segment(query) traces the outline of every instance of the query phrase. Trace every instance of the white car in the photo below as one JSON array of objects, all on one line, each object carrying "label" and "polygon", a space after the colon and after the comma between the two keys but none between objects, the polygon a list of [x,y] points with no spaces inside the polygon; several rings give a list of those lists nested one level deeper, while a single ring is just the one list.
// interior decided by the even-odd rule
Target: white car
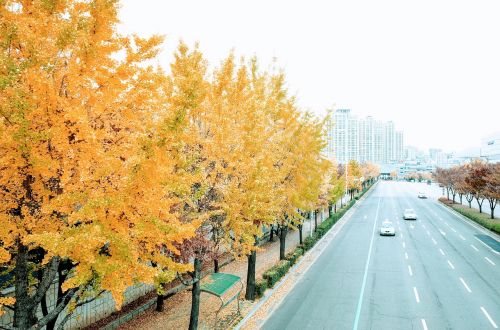
[{"label": "white car", "polygon": [[418,197],[418,198],[425,199],[427,198],[427,195],[423,192],[419,192]]},{"label": "white car", "polygon": [[403,219],[408,220],[417,220],[417,216],[414,210],[412,209],[405,209],[404,213],[403,214]]},{"label": "white car", "polygon": [[392,223],[388,221],[384,221],[380,229],[380,235],[383,236],[395,236],[395,229]]}]

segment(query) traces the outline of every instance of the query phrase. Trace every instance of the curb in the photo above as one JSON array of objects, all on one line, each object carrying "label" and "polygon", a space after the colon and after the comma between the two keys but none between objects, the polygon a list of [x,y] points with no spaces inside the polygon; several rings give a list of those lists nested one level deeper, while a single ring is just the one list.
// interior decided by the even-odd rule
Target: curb
[{"label": "curb", "polygon": [[[266,293],[252,309],[233,329],[240,330],[259,309],[266,302],[270,299],[275,291],[281,287],[284,283],[306,259],[307,256],[314,251],[317,253],[314,259],[308,267],[302,272],[304,273],[308,271],[310,267],[314,264],[324,251],[328,245],[328,244],[321,248],[321,250],[316,250],[313,248],[306,252],[300,259],[274,287],[267,293]],[[374,186],[378,184],[377,180],[360,199],[356,201],[350,209],[332,226],[328,232],[315,243],[316,248],[324,241],[323,240],[333,235],[332,239],[335,237],[352,215],[353,212],[358,208],[361,203],[368,195],[372,193]],[[343,218],[345,220],[337,233],[333,234],[332,230]],[[283,299],[276,304],[271,312],[267,315],[266,320],[269,318],[276,309],[282,303]]]},{"label": "curb", "polygon": [[500,235],[492,231],[471,219],[458,212],[451,207],[446,205],[438,200],[437,203],[450,212],[459,218],[473,227],[481,231],[494,239],[499,242],[500,242]]},{"label": "curb", "polygon": [[[446,210],[454,215],[463,222],[480,231],[489,237],[500,243],[500,235],[496,234],[495,232],[491,231],[479,224],[456,211],[450,207],[446,205],[445,205],[439,201],[437,201],[437,205],[438,204]],[[495,250],[480,239],[476,238],[477,239],[487,247],[492,252],[497,255],[500,255],[500,252]]]}]

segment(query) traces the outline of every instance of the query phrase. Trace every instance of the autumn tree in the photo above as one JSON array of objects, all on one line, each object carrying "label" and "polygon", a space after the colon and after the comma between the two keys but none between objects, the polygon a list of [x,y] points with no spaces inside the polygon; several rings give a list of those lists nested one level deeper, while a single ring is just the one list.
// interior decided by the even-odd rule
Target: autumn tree
[{"label": "autumn tree", "polygon": [[[59,315],[71,301],[70,311],[94,298],[105,290],[110,291],[119,308],[122,303],[122,295],[127,287],[138,282],[153,283],[159,269],[164,270],[166,280],[173,279],[176,273],[188,271],[190,267],[174,261],[173,257],[157,253],[159,246],[170,247],[192,236],[197,226],[180,222],[175,210],[180,201],[175,193],[184,183],[172,176],[165,175],[177,166],[166,153],[153,155],[149,135],[155,132],[156,120],[162,116],[164,88],[162,72],[147,65],[147,61],[156,56],[161,38],[124,37],[116,33],[117,1],[94,0],[89,2],[75,1],[3,1],[0,5],[1,29],[0,76],[0,135],[0,191],[1,199],[0,264],[12,275],[15,292],[15,298],[1,298],[1,304],[14,303],[14,327],[21,329],[54,328]],[[58,287],[57,304],[52,310],[47,307],[47,292],[55,279]],[[166,181],[158,181],[154,174],[162,174]],[[40,304],[43,316],[38,318],[36,311]],[[117,59],[116,53],[121,53],[124,57]]]},{"label": "autumn tree", "polygon": [[482,212],[482,205],[484,201],[485,197],[485,192],[487,181],[487,175],[489,174],[488,167],[484,162],[480,161],[475,161],[469,164],[469,169],[468,174],[465,180],[478,204],[480,213]]},{"label": "autumn tree", "polygon": [[488,172],[486,175],[486,184],[484,194],[490,206],[490,215],[491,219],[494,219],[494,211],[497,204],[500,199],[500,162],[495,164],[488,164]]},{"label": "autumn tree", "polygon": [[361,169],[362,175],[364,179],[363,183],[363,187],[367,184],[372,184],[376,178],[380,175],[380,167],[377,165],[370,162],[366,162],[361,164]]},{"label": "autumn tree", "polygon": [[345,189],[345,179],[342,174],[338,172],[338,166],[334,163],[332,165],[328,174],[329,176],[328,196],[329,202],[329,213],[331,213],[333,206],[333,212],[336,213],[336,205],[339,199],[344,195]]},{"label": "autumn tree", "polygon": [[348,164],[347,169],[347,188],[350,195],[351,200],[353,199],[355,191],[359,191],[361,188],[361,180],[362,174],[360,166],[355,160],[351,160]]}]

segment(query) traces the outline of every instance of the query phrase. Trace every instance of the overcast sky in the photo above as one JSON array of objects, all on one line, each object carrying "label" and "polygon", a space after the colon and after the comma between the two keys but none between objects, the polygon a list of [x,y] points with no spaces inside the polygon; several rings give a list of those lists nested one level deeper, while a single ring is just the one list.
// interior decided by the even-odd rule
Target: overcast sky
[{"label": "overcast sky", "polygon": [[412,1],[396,0],[346,1],[208,0],[123,0],[120,15],[122,22],[121,31],[140,35],[163,34],[166,40],[160,62],[167,70],[179,38],[191,45],[198,40],[201,50],[212,65],[217,65],[234,48],[236,55],[257,56],[263,65],[268,65],[275,56],[278,66],[285,70],[290,92],[298,97],[300,107],[322,116],[327,108],[350,108],[356,114],[363,117],[369,115],[381,120],[393,120],[397,129],[404,130],[406,145],[413,145],[423,149],[438,147],[450,151],[479,146],[482,138],[500,130],[500,0],[477,0],[463,1],[428,0]]}]

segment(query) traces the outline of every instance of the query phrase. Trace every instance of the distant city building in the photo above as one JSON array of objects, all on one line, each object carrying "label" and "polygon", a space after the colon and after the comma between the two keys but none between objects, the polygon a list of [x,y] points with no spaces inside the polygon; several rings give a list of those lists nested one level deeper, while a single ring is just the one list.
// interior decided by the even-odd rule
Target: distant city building
[{"label": "distant city building", "polygon": [[404,137],[402,131],[396,131],[392,121],[386,122],[376,121],[371,116],[364,119],[360,119],[351,113],[350,109],[337,109],[339,110],[329,112],[329,119],[326,124],[327,132],[327,146],[325,150],[327,157],[334,159],[340,164],[344,164],[351,160],[355,160],[359,162],[388,163],[403,161],[404,156],[403,149]]},{"label": "distant city building", "polygon": [[500,162],[500,132],[496,132],[498,133],[493,134],[482,139],[481,144],[480,157],[492,163],[496,163]]}]

